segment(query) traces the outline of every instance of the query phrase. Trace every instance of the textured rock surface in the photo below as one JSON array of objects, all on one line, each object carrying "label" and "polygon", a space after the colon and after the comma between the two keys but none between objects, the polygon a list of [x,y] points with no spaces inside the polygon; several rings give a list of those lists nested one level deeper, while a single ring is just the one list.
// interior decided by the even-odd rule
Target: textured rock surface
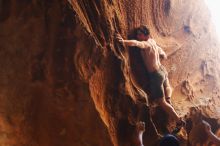
[{"label": "textured rock surface", "polygon": [[[134,146],[133,138],[135,133],[134,124],[140,119],[146,122],[146,131],[144,135],[144,145],[154,145],[158,139],[157,131],[163,134],[167,129],[167,116],[161,115],[159,108],[150,113],[151,106],[141,100],[148,96],[143,91],[143,83],[147,82],[143,73],[142,64],[134,64],[141,60],[134,59],[136,54],[129,49],[122,46],[115,41],[115,33],[121,33],[125,38],[131,30],[141,24],[147,24],[151,30],[152,36],[165,51],[168,55],[168,60],[162,61],[169,73],[169,77],[174,88],[174,93],[172,98],[174,106],[179,114],[191,116],[194,123],[198,122],[196,117],[188,114],[190,107],[198,107],[201,113],[200,117],[209,121],[215,131],[218,131],[218,125],[220,97],[219,84],[219,47],[206,7],[201,0],[122,0],[118,1],[106,0],[71,0],[67,1],[49,0],[44,2],[39,0],[22,0],[18,2],[9,0],[0,0],[0,113],[0,144],[6,146],[94,146],[108,146],[112,145],[119,146]],[[201,141],[195,138],[199,132],[194,126],[190,134],[190,141]]]}]

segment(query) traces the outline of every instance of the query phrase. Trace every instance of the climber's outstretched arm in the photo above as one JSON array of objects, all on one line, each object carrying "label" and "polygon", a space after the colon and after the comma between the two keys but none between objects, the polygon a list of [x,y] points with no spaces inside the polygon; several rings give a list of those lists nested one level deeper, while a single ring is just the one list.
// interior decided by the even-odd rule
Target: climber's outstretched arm
[{"label": "climber's outstretched arm", "polygon": [[124,45],[129,46],[135,46],[139,48],[146,49],[148,48],[147,43],[141,42],[143,41],[131,40],[124,40],[118,33],[117,38],[120,43],[126,44]]}]

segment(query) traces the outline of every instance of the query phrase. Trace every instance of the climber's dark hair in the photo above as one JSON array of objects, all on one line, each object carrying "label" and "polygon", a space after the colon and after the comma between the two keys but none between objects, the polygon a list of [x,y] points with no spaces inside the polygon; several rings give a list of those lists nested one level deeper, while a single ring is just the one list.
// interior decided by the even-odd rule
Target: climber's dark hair
[{"label": "climber's dark hair", "polygon": [[160,146],[180,146],[179,141],[176,137],[170,134],[166,135],[160,140]]},{"label": "climber's dark hair", "polygon": [[136,36],[139,34],[144,34],[146,36],[150,35],[150,31],[146,25],[142,25],[136,29]]},{"label": "climber's dark hair", "polygon": [[147,26],[145,25],[141,25],[141,26],[134,29],[129,32],[128,37],[129,40],[135,39],[136,40],[137,39],[137,35],[141,33],[142,33],[147,36],[148,35],[150,35],[150,32]]}]

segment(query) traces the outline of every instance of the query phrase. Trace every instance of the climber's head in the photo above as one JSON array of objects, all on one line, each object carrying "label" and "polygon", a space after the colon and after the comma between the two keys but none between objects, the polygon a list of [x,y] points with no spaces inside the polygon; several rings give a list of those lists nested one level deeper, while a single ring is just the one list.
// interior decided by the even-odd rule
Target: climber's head
[{"label": "climber's head", "polygon": [[136,29],[136,36],[137,40],[142,41],[147,41],[149,39],[150,33],[150,32],[146,25],[142,25]]},{"label": "climber's head", "polygon": [[160,146],[179,146],[179,144],[180,146],[179,141],[175,136],[168,134],[169,135],[165,135],[160,141]]}]

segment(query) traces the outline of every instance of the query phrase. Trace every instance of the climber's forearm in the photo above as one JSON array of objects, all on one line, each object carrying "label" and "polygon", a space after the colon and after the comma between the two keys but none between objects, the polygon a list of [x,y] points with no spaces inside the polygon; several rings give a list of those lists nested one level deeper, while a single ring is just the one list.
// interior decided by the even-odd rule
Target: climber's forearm
[{"label": "climber's forearm", "polygon": [[143,41],[131,40],[124,40],[121,36],[120,34],[116,34],[118,35],[116,36],[119,42],[125,44],[123,45],[137,47],[143,49],[147,49],[149,46],[145,43]]},{"label": "climber's forearm", "polygon": [[133,46],[141,48],[145,48],[143,43],[139,41],[135,40],[123,40],[122,42],[127,46]]}]

